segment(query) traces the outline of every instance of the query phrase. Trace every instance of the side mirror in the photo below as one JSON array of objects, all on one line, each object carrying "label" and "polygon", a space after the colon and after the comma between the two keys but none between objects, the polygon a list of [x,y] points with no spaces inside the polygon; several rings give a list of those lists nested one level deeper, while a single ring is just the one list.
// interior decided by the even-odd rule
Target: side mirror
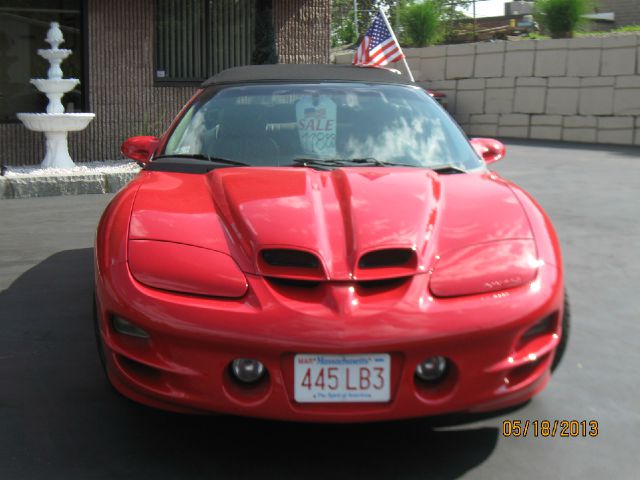
[{"label": "side mirror", "polygon": [[157,137],[151,136],[137,136],[126,139],[121,146],[121,151],[124,156],[131,159],[144,164],[148,163],[151,157],[155,151],[160,141]]},{"label": "side mirror", "polygon": [[503,143],[497,140],[489,138],[473,138],[469,140],[476,153],[488,164],[501,160],[506,155],[506,149]]}]

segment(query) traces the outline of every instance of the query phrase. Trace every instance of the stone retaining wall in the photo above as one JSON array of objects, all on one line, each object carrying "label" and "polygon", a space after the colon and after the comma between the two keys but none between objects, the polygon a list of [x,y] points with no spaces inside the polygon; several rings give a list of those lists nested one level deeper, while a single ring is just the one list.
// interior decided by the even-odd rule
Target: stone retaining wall
[{"label": "stone retaining wall", "polygon": [[[446,93],[448,97],[448,108],[469,135],[507,137],[632,145],[640,145],[640,34],[625,34],[615,36],[549,40],[527,40],[427,47],[419,49],[406,49],[408,62],[417,81],[426,87]],[[336,58],[337,63],[350,63],[353,54],[344,54]]]},{"label": "stone retaining wall", "polygon": [[116,193],[137,175],[138,171],[129,171],[127,172],[74,174],[41,175],[10,177],[4,176],[0,177],[0,199],[11,199],[54,196],[70,195]]}]

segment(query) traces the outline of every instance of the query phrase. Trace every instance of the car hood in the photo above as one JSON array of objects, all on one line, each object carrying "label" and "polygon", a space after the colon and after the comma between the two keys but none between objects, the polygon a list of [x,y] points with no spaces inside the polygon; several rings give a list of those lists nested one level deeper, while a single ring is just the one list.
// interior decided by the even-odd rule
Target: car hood
[{"label": "car hood", "polygon": [[498,240],[533,238],[526,215],[510,187],[501,178],[489,173],[440,175],[428,169],[385,167],[361,167],[319,171],[308,168],[221,168],[204,175],[160,172],[143,172],[147,177],[139,189],[132,211],[129,239],[148,239],[186,244],[230,254],[244,272],[257,274],[338,280],[387,278],[428,271],[440,254],[470,245]]}]

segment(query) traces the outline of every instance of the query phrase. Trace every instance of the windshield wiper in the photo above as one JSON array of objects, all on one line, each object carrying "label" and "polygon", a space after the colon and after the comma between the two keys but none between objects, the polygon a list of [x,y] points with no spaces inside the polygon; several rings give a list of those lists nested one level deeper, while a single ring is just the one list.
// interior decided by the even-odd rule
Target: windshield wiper
[{"label": "windshield wiper", "polygon": [[323,169],[330,169],[335,167],[356,166],[372,166],[401,167],[426,168],[434,171],[440,174],[445,174],[466,173],[465,170],[453,164],[424,165],[420,165],[397,162],[379,160],[373,157],[365,157],[361,158],[341,159],[296,158],[292,160],[292,166],[306,166]]},{"label": "windshield wiper", "polygon": [[369,159],[364,158],[346,159],[328,159],[306,158],[296,158],[292,160],[292,166],[348,166],[368,164],[374,165],[376,164]]},{"label": "windshield wiper", "polygon": [[385,161],[376,160],[376,165],[383,166],[393,166],[408,167],[419,168],[423,168],[423,166],[421,165],[412,164],[399,162]]},{"label": "windshield wiper", "polygon": [[154,158],[154,160],[160,159],[173,158],[183,158],[206,161],[214,163],[241,166],[251,166],[250,164],[220,157],[211,156],[202,154],[168,154],[166,155],[162,155]]},{"label": "windshield wiper", "polygon": [[382,161],[372,157],[365,157],[361,158],[337,159],[298,158],[292,160],[292,166],[298,166],[329,167],[358,166],[395,166],[418,167],[417,165]]},{"label": "windshield wiper", "polygon": [[428,165],[420,165],[410,164],[398,162],[390,162],[371,159],[375,161],[375,165],[384,166],[399,166],[404,167],[425,168],[429,169],[441,174],[456,173],[466,173],[466,171],[457,166],[450,164],[442,164],[430,166]]}]

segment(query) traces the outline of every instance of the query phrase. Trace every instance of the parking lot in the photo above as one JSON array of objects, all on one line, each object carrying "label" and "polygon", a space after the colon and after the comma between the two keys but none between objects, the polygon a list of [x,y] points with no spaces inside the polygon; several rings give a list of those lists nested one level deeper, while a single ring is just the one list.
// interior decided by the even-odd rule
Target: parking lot
[{"label": "parking lot", "polygon": [[[151,410],[124,399],[112,391],[104,378],[95,349],[91,316],[92,246],[95,224],[112,195],[93,195],[0,201],[0,479],[205,478],[346,478],[440,479],[549,478],[638,478],[638,434],[640,430],[640,348],[640,295],[640,148],[525,142],[509,142],[507,158],[496,166],[496,171],[528,189],[551,216],[561,239],[573,320],[572,333],[566,357],[546,390],[523,408],[500,417],[444,428],[431,426],[424,420],[362,425],[305,425],[238,418],[184,416]],[[562,438],[535,438],[531,430],[526,438],[503,437],[501,424],[504,419],[541,420],[597,420],[600,431],[596,437]]]}]

